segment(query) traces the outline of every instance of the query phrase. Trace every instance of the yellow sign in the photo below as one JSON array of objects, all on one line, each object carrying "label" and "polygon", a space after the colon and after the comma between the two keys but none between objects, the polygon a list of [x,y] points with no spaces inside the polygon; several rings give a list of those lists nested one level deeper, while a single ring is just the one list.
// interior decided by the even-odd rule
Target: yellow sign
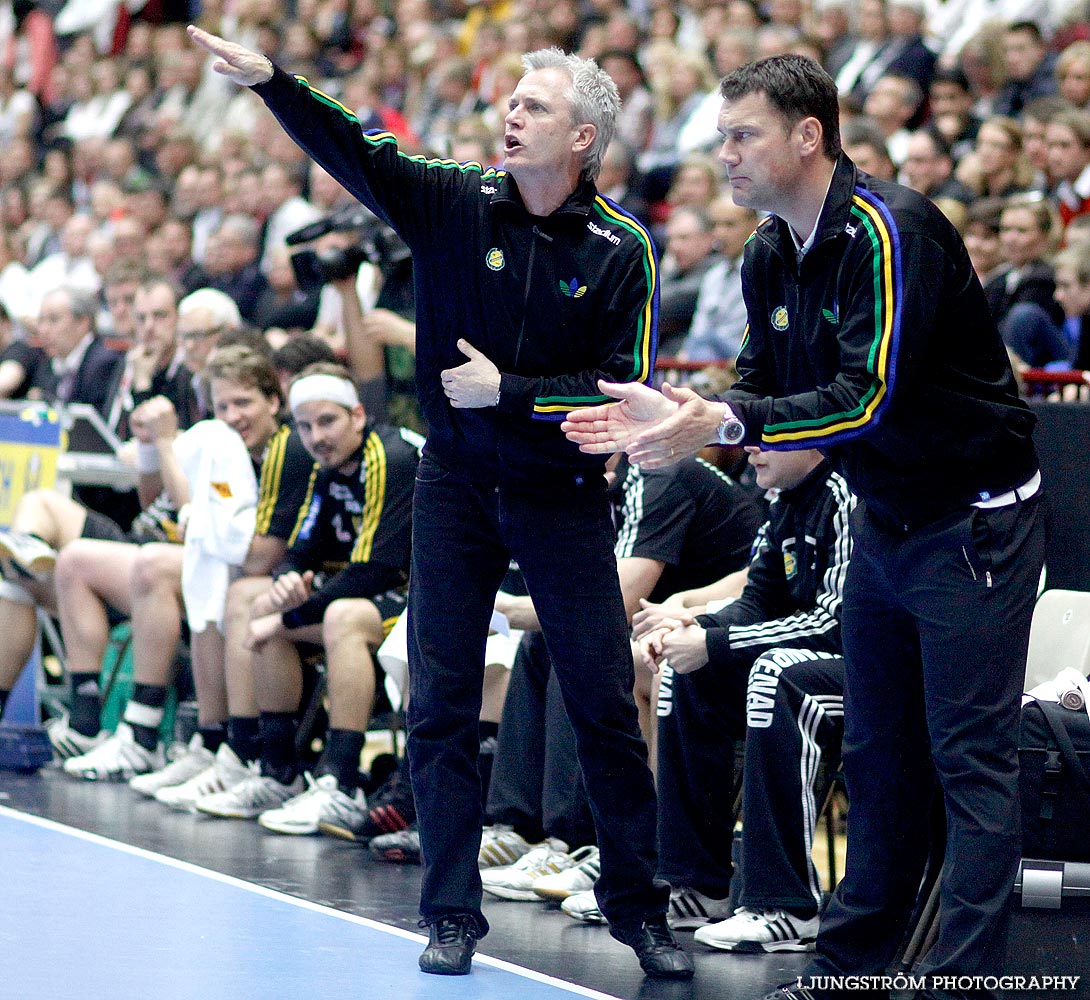
[{"label": "yellow sign", "polygon": [[16,505],[25,492],[41,488],[53,488],[56,478],[57,459],[64,446],[64,434],[55,412],[30,407],[19,413],[0,413],[0,525],[7,525],[11,523]]}]

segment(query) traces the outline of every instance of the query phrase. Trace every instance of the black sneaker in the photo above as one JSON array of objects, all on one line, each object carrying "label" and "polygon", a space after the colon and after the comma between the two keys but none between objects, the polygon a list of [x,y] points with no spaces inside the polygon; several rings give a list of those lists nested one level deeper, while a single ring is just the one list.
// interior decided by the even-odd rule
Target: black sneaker
[{"label": "black sneaker", "polygon": [[650,977],[668,979],[690,979],[694,974],[694,966],[691,957],[680,947],[670,928],[664,913],[645,920],[643,924],[632,927],[612,926],[610,932],[612,936],[633,949],[645,974]]},{"label": "black sneaker", "polygon": [[478,923],[469,913],[436,918],[429,926],[429,944],[419,958],[419,968],[426,973],[444,975],[465,975],[469,973],[479,934]]},{"label": "black sneaker", "polygon": [[365,813],[358,822],[348,823],[319,822],[318,827],[321,833],[359,843],[368,843],[375,837],[407,829],[417,818],[410,783],[399,769],[369,798]]}]

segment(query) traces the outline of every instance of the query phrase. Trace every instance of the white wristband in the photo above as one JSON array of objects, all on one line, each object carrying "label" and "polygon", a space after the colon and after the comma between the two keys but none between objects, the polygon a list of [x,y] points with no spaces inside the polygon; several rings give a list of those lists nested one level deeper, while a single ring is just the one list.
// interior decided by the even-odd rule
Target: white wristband
[{"label": "white wristband", "polygon": [[161,461],[158,447],[154,444],[139,442],[137,446],[136,457],[136,466],[138,473],[144,473],[148,474],[160,471],[161,467]]}]

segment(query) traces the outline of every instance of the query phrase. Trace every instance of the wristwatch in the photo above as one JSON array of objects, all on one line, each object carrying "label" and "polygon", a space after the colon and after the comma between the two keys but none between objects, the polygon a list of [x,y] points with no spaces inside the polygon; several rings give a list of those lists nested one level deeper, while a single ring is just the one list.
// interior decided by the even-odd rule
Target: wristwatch
[{"label": "wristwatch", "polygon": [[730,446],[739,444],[744,437],[745,429],[743,422],[734,414],[728,404],[723,404],[724,410],[723,416],[717,427],[716,435],[719,445]]}]

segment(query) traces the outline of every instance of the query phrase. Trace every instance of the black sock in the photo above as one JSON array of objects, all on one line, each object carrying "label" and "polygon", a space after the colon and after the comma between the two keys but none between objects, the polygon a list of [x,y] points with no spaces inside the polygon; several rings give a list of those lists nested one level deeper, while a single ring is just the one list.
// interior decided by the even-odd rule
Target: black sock
[{"label": "black sock", "polygon": [[10,690],[0,689],[0,718],[2,718],[7,700],[10,694]]},{"label": "black sock", "polygon": [[366,735],[360,731],[330,728],[328,731],[324,750],[315,769],[316,778],[327,774],[335,775],[341,791],[351,795],[360,785],[360,761]]},{"label": "black sock", "polygon": [[284,785],[290,784],[298,774],[298,767],[294,742],[297,728],[295,712],[261,712],[259,722],[261,742],[261,774],[270,777]]},{"label": "black sock", "polygon": [[96,736],[100,730],[101,702],[98,671],[93,673],[74,673],[70,674],[71,690],[71,700],[69,718],[69,723],[76,732],[86,736]]},{"label": "black sock", "polygon": [[151,752],[159,745],[159,730],[167,697],[167,690],[166,686],[135,683],[133,693],[122,718],[131,727],[137,744]]},{"label": "black sock", "polygon": [[479,735],[479,740],[482,744],[490,739],[494,739],[498,734],[499,724],[495,722],[479,721],[478,725]]},{"label": "black sock", "polygon": [[215,753],[227,738],[227,728],[225,724],[220,723],[218,724],[202,725],[198,727],[198,732],[201,736],[204,748]]},{"label": "black sock", "polygon": [[816,907],[784,907],[783,912],[790,916],[794,917],[801,920],[808,920],[813,918],[817,915],[817,911]]},{"label": "black sock", "polygon": [[231,716],[227,724],[227,742],[229,747],[243,763],[259,760],[261,756],[261,745],[260,726],[258,718],[252,717],[237,717]]}]

